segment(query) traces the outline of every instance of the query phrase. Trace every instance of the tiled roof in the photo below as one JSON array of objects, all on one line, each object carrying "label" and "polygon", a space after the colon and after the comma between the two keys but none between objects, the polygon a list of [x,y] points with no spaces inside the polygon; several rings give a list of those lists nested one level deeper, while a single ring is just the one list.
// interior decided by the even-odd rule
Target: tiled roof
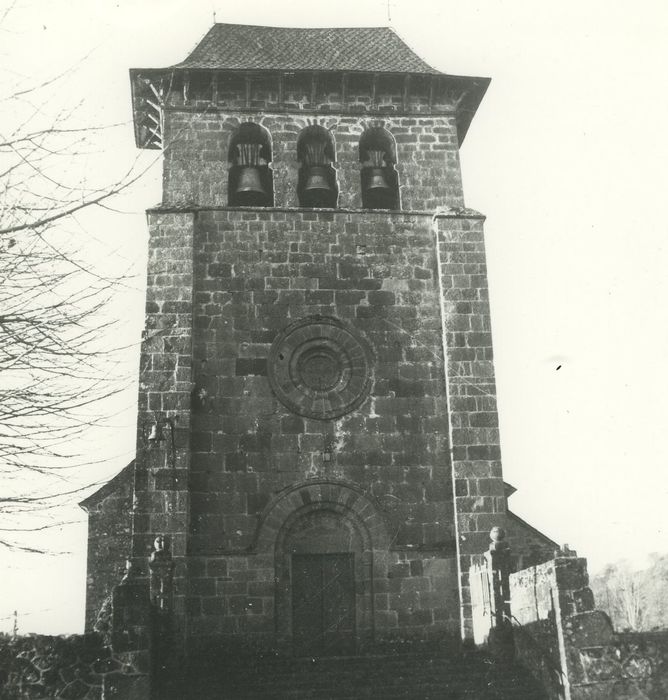
[{"label": "tiled roof", "polygon": [[293,70],[348,71],[439,74],[413,52],[390,27],[348,28],[290,28],[229,24],[215,24],[187,58],[175,67],[197,69],[246,70]]}]

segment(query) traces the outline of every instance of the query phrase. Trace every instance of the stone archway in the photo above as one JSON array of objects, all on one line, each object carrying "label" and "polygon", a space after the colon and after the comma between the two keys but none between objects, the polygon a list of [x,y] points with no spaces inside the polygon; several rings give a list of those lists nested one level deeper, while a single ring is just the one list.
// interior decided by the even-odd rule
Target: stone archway
[{"label": "stone archway", "polygon": [[257,538],[258,553],[273,554],[275,573],[275,629],[279,646],[286,651],[314,654],[352,654],[364,648],[374,638],[374,581],[387,576],[387,552],[389,541],[385,524],[372,502],[361,491],[345,483],[318,481],[298,485],[280,493],[264,512]]},{"label": "stone archway", "polygon": [[315,503],[303,506],[290,517],[279,535],[275,551],[276,597],[276,619],[279,638],[290,641],[296,655],[335,655],[354,654],[357,649],[357,633],[369,629],[369,617],[373,608],[372,581],[372,552],[368,547],[368,534],[361,531],[345,509],[334,504]]}]

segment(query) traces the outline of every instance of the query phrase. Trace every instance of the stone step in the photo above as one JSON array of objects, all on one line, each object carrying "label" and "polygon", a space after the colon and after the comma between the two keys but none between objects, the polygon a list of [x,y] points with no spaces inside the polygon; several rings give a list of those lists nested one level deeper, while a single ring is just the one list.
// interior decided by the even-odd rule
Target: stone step
[{"label": "stone step", "polygon": [[497,664],[477,653],[467,653],[449,657],[442,655],[429,656],[410,654],[396,654],[384,656],[334,657],[316,659],[265,657],[232,661],[213,669],[201,669],[178,682],[173,682],[161,692],[160,700],[238,700],[362,700],[367,698],[381,700],[545,700],[546,696],[527,671],[517,664]]}]

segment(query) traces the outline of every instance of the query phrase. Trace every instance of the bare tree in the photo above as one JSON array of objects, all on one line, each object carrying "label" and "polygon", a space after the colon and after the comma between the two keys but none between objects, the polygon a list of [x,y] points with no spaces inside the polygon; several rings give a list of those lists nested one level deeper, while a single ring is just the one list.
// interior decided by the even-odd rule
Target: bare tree
[{"label": "bare tree", "polygon": [[[76,463],[73,445],[84,430],[100,419],[99,403],[123,386],[118,376],[117,347],[108,347],[113,323],[104,312],[110,297],[128,278],[116,273],[109,275],[92,264],[80,241],[88,241],[82,220],[88,210],[108,207],[111,200],[132,185],[144,172],[135,161],[130,169],[111,177],[90,169],[102,132],[115,127],[81,124],[79,105],[68,104],[54,111],[49,97],[59,90],[66,73],[36,85],[14,80],[5,81],[5,94],[0,93],[3,114],[7,115],[0,126],[0,481],[0,545],[34,550],[40,548],[18,543],[14,533],[40,530],[54,522],[50,514],[82,488],[82,483],[68,480],[68,471]],[[37,512],[48,517],[27,521],[23,516]]]},{"label": "bare tree", "polygon": [[623,631],[638,631],[647,629],[649,624],[646,576],[646,572],[635,570],[626,560],[612,564],[607,565],[601,574],[592,578],[592,589],[598,606],[607,612],[616,628]]}]

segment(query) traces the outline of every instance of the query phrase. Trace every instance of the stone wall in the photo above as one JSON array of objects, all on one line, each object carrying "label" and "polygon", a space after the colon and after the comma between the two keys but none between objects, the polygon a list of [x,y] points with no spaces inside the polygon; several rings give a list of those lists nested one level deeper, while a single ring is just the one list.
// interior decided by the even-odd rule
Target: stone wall
[{"label": "stone wall", "polygon": [[335,167],[339,190],[338,207],[360,209],[362,204],[359,142],[365,127],[381,126],[388,131],[395,142],[397,172],[402,210],[432,211],[440,206],[462,207],[464,202],[460,170],[456,120],[451,115],[397,116],[370,118],[359,116],[333,116],[312,117],[302,114],[265,113],[251,116],[215,111],[194,111],[171,109],[165,113],[165,148],[163,187],[163,205],[227,206],[228,202],[229,150],[230,141],[236,129],[249,118],[267,129],[272,145],[272,166],[274,188],[274,204],[278,207],[299,207],[297,196],[298,171],[297,140],[300,132],[312,123],[319,123],[332,135],[336,153]]},{"label": "stone wall", "polygon": [[[565,598],[566,592],[573,587],[572,581],[567,590],[565,579],[572,573],[581,574],[584,560],[572,559],[557,559],[510,574],[511,608],[517,654],[522,663],[528,667],[547,689],[549,697],[556,700],[563,697],[568,679],[565,650],[561,625],[562,616],[575,612]],[[576,582],[579,590],[587,586],[586,580],[581,579]]]},{"label": "stone wall", "polygon": [[[373,214],[256,211],[207,211],[199,213],[196,238],[195,343],[196,385],[210,400],[193,418],[192,511],[192,551],[210,554],[220,551],[241,551],[251,545],[258,516],[274,492],[310,478],[324,477],[351,481],[387,505],[394,545],[452,547],[451,479],[447,466],[447,422],[435,254],[429,216]],[[280,358],[270,358],[272,344],[292,323],[311,318],[316,326],[318,317],[340,320],[347,337],[330,339],[332,347],[355,342],[351,334],[358,334],[372,355],[363,370],[370,387],[359,409],[328,419],[304,407],[300,416],[276,398],[270,375],[279,371]]]},{"label": "stone wall", "polygon": [[510,575],[511,597],[516,646],[519,658],[542,682],[550,698],[572,700],[659,700],[668,696],[668,632],[616,634],[606,614],[595,609],[584,558],[564,557]]},{"label": "stone wall", "polygon": [[559,545],[544,534],[534,528],[514,513],[508,509],[506,520],[506,539],[510,547],[511,555],[511,570],[516,571],[548,561],[553,558],[559,549]]},{"label": "stone wall", "polygon": [[125,568],[125,562],[131,551],[131,519],[134,466],[134,462],[125,468],[101,489],[80,504],[88,514],[88,533],[85,630],[92,633],[98,615],[104,602],[111,594],[112,589]]},{"label": "stone wall", "polygon": [[[376,608],[375,618],[361,627],[376,629],[376,636],[430,634],[429,630],[453,633],[457,626],[457,615],[451,476],[448,467],[447,414],[441,344],[439,295],[430,216],[408,214],[282,211],[207,210],[198,212],[195,237],[195,394],[203,397],[192,417],[191,519],[190,560],[192,629],[200,633],[273,635],[274,627],[275,540],[263,546],[258,533],[268,519],[278,519],[275,503],[294,486],[295,512],[308,502],[348,513],[353,498],[377,514],[387,535],[380,546],[369,536],[369,571],[358,581],[361,588],[372,585]],[[291,405],[291,376],[282,373],[281,354],[296,351],[312,327],[326,337],[332,364],[350,361],[352,411],[331,404],[323,412],[315,405]],[[352,514],[351,527],[364,530],[365,516]],[[369,619],[364,612],[372,601],[359,603],[360,620]]]},{"label": "stone wall", "polygon": [[148,585],[147,561],[157,534],[164,535],[176,564],[172,597],[176,644],[182,647],[187,581],[185,559],[187,552],[190,495],[188,478],[190,461],[191,397],[193,386],[193,298],[194,216],[191,212],[165,213],[149,217],[150,232],[147,278],[146,323],[140,358],[137,434],[137,455],[134,479],[134,499],[132,517],[132,558],[136,573]]},{"label": "stone wall", "polygon": [[589,700],[604,700],[608,698],[614,698],[618,700],[663,700],[668,697],[668,630],[659,632],[627,633],[616,633],[608,644],[598,645],[578,648],[572,652],[579,664],[580,673],[577,679],[577,693],[573,697]]},{"label": "stone wall", "polygon": [[66,698],[70,700],[149,700],[152,682],[156,697],[166,697],[161,682],[169,674],[165,671],[179,668],[172,638],[173,625],[161,600],[151,601],[149,584],[144,578],[135,576],[129,568],[120,583],[116,585],[102,607],[95,626],[96,633],[58,637],[35,635],[16,637],[0,636],[0,699],[7,700],[22,698]]},{"label": "stone wall", "polygon": [[425,76],[319,75],[304,74],[255,76],[245,75],[209,75],[176,76],[164,95],[164,204],[196,204],[200,206],[227,206],[228,154],[230,139],[235,129],[244,121],[255,121],[268,130],[272,144],[272,161],[276,206],[297,206],[297,135],[310,124],[319,123],[330,132],[335,143],[335,164],[340,192],[338,207],[361,208],[359,142],[363,131],[370,126],[384,126],[395,143],[396,168],[401,192],[401,208],[405,210],[432,210],[439,206],[464,206],[459,159],[459,144],[467,128],[458,122],[457,112],[467,101],[466,86],[455,81]]},{"label": "stone wall", "polygon": [[[476,213],[446,213],[438,218],[438,237],[432,215],[416,213],[213,208],[176,211],[163,208],[149,213],[151,234],[147,304],[147,335],[142,350],[133,554],[139,563],[157,532],[171,536],[176,565],[174,614],[193,617],[190,634],[270,635],[276,610],[271,588],[276,564],[272,550],[258,551],[257,538],[263,519],[284,490],[318,479],[346,487],[332,498],[336,505],[351,489],[360,489],[384,524],[390,544],[374,549],[373,592],[379,607],[368,626],[379,636],[451,634],[458,625],[455,518],[464,560],[506,512],[500,462],[482,220]],[[299,367],[281,363],[307,345],[318,336],[316,363],[349,379],[345,395],[300,406],[309,391],[294,384]],[[391,584],[389,570],[413,558],[417,550],[435,578]],[[156,421],[162,421],[163,442],[148,445],[146,436]],[[455,460],[457,519],[453,507],[451,454]],[[358,584],[369,587],[368,576]]]},{"label": "stone wall", "polygon": [[[132,555],[140,573],[156,533],[167,534],[175,559],[174,614],[193,617],[190,635],[270,636],[276,611],[272,583],[276,564],[271,550],[258,551],[257,538],[263,519],[284,490],[315,480],[338,484],[334,503],[359,488],[384,524],[390,546],[373,547],[373,594],[377,611],[368,626],[377,637],[449,634],[458,626],[457,565],[462,569],[463,620],[470,620],[467,581],[468,563],[492,525],[503,523],[506,508],[500,461],[482,218],[474,212],[445,212],[436,217],[420,213],[223,208],[178,210],[163,208],[149,212],[150,238],[146,336],[142,347]],[[325,340],[322,360],[351,375],[350,396],[336,397],[323,409],[293,404],[294,367],[281,368],[283,346],[291,352],[308,341],[313,326]],[[427,561],[434,578],[391,583],[390,570],[414,559]],[[162,439],[148,439],[155,428]]]},{"label": "stone wall", "polygon": [[[81,636],[47,636],[37,635],[21,636],[13,639],[5,635],[0,636],[0,696],[3,700],[49,698],[65,698],[69,700],[99,700],[103,697],[103,687],[120,687],[120,683],[136,678],[145,678],[146,669],[138,668],[131,655],[114,656],[99,634],[88,634]],[[120,699],[126,696],[117,695]]]}]

